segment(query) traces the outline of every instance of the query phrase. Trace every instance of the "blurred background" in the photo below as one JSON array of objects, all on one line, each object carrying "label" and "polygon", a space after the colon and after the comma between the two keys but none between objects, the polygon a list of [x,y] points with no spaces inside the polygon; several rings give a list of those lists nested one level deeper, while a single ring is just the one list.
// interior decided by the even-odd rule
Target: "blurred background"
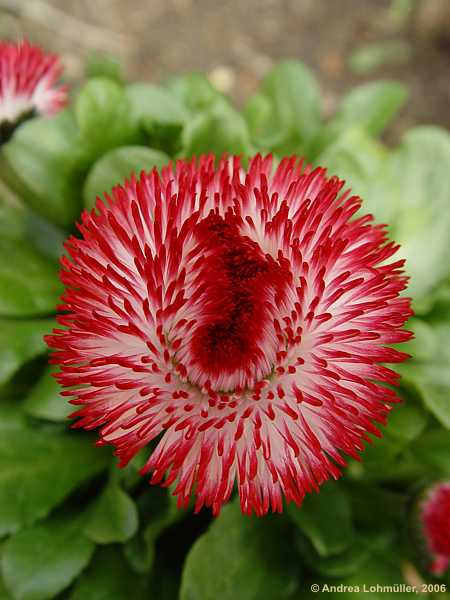
[{"label": "blurred background", "polygon": [[174,74],[197,70],[207,73],[212,83],[222,91],[230,94],[239,105],[250,95],[275,61],[289,57],[300,59],[313,69],[321,84],[325,114],[333,112],[340,94],[355,84],[376,78],[391,78],[406,83],[410,92],[410,99],[388,135],[397,141],[400,133],[414,124],[430,123],[450,127],[450,0],[145,0],[0,0],[0,36],[14,38],[25,36],[49,50],[62,54],[66,67],[66,75],[72,82],[82,79],[86,56],[93,53],[108,54],[119,58],[129,79],[160,80]]}]

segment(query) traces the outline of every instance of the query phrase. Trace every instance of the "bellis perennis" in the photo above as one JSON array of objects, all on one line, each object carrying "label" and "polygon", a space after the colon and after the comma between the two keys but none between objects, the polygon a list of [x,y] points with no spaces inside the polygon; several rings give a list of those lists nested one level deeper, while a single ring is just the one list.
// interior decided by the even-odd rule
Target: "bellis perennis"
[{"label": "bellis perennis", "polygon": [[428,551],[432,555],[432,560],[429,567],[431,572],[436,575],[441,575],[448,569],[450,562],[450,482],[440,482],[429,489],[421,506],[420,518],[422,531]]},{"label": "bellis perennis", "polygon": [[58,57],[52,54],[45,54],[38,46],[32,46],[26,41],[16,43],[0,42],[0,142],[7,141],[17,124],[34,114],[43,115],[52,115],[65,105],[67,98],[67,91],[65,87],[56,85],[62,73],[62,69]]},{"label": "bellis perennis", "polygon": [[147,174],[115,188],[92,212],[82,214],[81,239],[70,238],[66,246],[71,258],[63,257],[61,278],[66,286],[58,329],[47,340],[54,349],[53,362],[60,364],[59,383],[72,389],[63,392],[78,406],[76,426],[91,429],[101,426],[99,445],[113,444],[123,466],[143,447],[156,442],[142,473],[151,473],[151,483],[174,484],[180,507],[195,493],[197,510],[210,505],[215,515],[230,496],[236,481],[243,512],[282,511],[283,498],[296,503],[330,477],[338,478],[346,455],[357,458],[370,434],[380,435],[375,423],[384,423],[396,395],[386,384],[396,384],[397,374],[379,363],[402,362],[407,355],[385,345],[409,340],[410,334],[401,329],[411,312],[408,298],[398,297],[406,283],[401,260],[388,261],[399,247],[387,241],[384,227],[372,224],[372,216],[355,216],[362,202],[343,190],[343,182],[290,157],[273,169],[272,157],[255,156],[245,171],[237,158],[223,159],[216,168],[212,155]]}]

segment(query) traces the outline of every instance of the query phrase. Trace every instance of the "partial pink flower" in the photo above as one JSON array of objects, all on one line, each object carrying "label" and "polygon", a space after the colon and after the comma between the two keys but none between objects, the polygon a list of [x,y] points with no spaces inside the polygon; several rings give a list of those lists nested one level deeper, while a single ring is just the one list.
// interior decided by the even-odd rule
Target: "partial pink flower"
[{"label": "partial pink flower", "polygon": [[441,575],[448,569],[450,562],[450,482],[440,482],[429,489],[421,506],[421,513],[420,515],[423,535],[425,539],[428,552],[432,555],[432,560],[429,566],[431,572],[436,575]]},{"label": "partial pink flower", "polygon": [[67,103],[67,88],[56,84],[62,73],[62,67],[58,57],[53,54],[46,54],[37,46],[31,46],[26,40],[16,43],[0,42],[0,127],[5,128],[7,123],[11,128],[26,117],[34,113],[41,115],[53,115]]},{"label": "partial pink flower", "polygon": [[60,384],[72,388],[62,393],[78,405],[76,426],[91,429],[101,427],[99,445],[113,444],[122,466],[153,440],[156,444],[142,472],[152,474],[151,483],[174,486],[181,507],[195,494],[197,511],[205,504],[217,514],[237,483],[243,513],[282,511],[283,498],[300,504],[304,496],[330,477],[337,478],[347,455],[358,459],[370,434],[381,435],[375,423],[384,423],[396,395],[389,386],[397,383],[397,374],[379,363],[400,362],[408,356],[386,345],[408,340],[411,334],[401,329],[411,312],[409,300],[398,295],[406,286],[402,260],[387,261],[399,248],[387,240],[384,226],[372,224],[372,216],[355,216],[362,200],[343,191],[343,181],[288,157],[274,170],[271,158],[257,155],[245,171],[237,158],[221,160],[217,168],[211,155],[163,169],[160,177],[156,170],[115,188],[105,203],[97,199],[97,211],[82,214],[81,239],[70,238],[66,246],[71,258],[63,257],[61,277],[66,287],[59,324],[47,343],[56,350],[52,361],[61,365]]}]

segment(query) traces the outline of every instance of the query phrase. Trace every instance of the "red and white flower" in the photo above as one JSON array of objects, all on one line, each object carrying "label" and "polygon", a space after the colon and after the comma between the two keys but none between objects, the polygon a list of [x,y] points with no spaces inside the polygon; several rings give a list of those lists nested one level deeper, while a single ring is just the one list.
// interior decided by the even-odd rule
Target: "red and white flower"
[{"label": "red and white flower", "polygon": [[396,395],[386,384],[396,384],[397,374],[379,363],[404,361],[407,355],[385,345],[406,341],[411,335],[401,329],[411,312],[409,299],[398,296],[406,284],[401,260],[387,261],[399,248],[387,240],[384,226],[372,224],[372,216],[355,216],[362,200],[343,191],[343,181],[288,157],[274,170],[271,157],[254,156],[246,172],[237,158],[223,159],[215,169],[214,157],[210,156],[149,173],[115,188],[93,212],[82,214],[81,239],[70,238],[66,246],[71,258],[63,257],[61,277],[66,287],[58,329],[47,340],[55,350],[53,362],[61,364],[60,383],[72,389],[62,392],[78,405],[76,426],[91,429],[101,426],[99,445],[114,444],[122,466],[153,439],[158,441],[142,472],[152,474],[151,483],[174,484],[180,507],[188,503],[191,493],[196,494],[196,511],[206,504],[217,514],[237,483],[243,512],[262,515],[270,509],[281,512],[283,498],[300,504],[304,496],[330,477],[337,478],[347,455],[358,459],[370,434],[381,435],[375,423],[384,423]]},{"label": "red and white flower", "polygon": [[440,482],[429,489],[421,506],[420,518],[421,522],[421,527],[428,551],[432,557],[432,561],[429,567],[431,572],[436,575],[441,575],[448,569],[450,562],[450,482]]},{"label": "red and white flower", "polygon": [[65,86],[56,84],[62,73],[62,67],[58,57],[53,54],[45,54],[38,46],[32,46],[26,41],[16,43],[0,42],[0,124],[8,123],[12,126],[33,112],[42,115],[52,115],[63,107],[67,100],[67,90]]}]

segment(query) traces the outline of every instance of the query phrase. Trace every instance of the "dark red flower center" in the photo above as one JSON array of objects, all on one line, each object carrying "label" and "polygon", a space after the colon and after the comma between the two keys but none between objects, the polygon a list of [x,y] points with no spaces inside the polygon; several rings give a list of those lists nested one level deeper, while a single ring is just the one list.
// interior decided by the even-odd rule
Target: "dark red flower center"
[{"label": "dark red flower center", "polygon": [[275,295],[282,294],[288,278],[283,274],[281,265],[269,255],[264,255],[257,243],[246,236],[241,235],[237,217],[230,213],[223,217],[214,212],[197,225],[196,237],[205,256],[201,279],[205,287],[201,322],[194,333],[191,342],[192,362],[201,368],[212,383],[221,373],[230,376],[240,372],[239,385],[251,385],[267,353],[265,329],[270,319],[272,303]]}]

